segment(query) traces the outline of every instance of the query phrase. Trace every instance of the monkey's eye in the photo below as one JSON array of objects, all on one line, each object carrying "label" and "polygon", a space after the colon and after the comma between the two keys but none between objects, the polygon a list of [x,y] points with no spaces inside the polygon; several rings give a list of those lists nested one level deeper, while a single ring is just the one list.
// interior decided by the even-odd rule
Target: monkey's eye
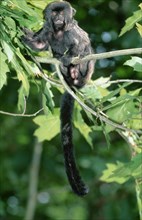
[{"label": "monkey's eye", "polygon": [[56,11],[52,11],[52,15],[55,16],[57,15],[57,12]]},{"label": "monkey's eye", "polygon": [[64,15],[64,11],[60,11],[60,14],[63,15]]}]

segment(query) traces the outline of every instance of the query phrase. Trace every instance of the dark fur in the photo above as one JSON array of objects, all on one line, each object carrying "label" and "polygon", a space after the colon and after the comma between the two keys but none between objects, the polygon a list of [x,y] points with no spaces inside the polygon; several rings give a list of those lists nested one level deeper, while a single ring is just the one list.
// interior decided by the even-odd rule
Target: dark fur
[{"label": "dark fur", "polygon": [[[94,61],[89,61],[76,65],[71,64],[72,57],[79,57],[81,58],[87,55],[92,53],[92,50],[89,38],[86,32],[81,29],[73,18],[75,11],[68,2],[52,2],[45,8],[44,13],[45,22],[42,29],[35,33],[28,30],[24,31],[26,35],[23,38],[24,43],[34,50],[39,51],[46,50],[50,47],[52,51],[54,57],[61,61],[61,65],[60,68],[64,78],[70,87],[74,86],[78,88],[82,88],[91,77],[94,69]],[[61,109],[61,139],[63,147],[64,153],[66,170],[68,178],[72,188],[75,193],[81,196],[85,195],[88,191],[85,185],[82,181],[76,166],[73,152],[72,135],[72,115],[74,103],[74,100],[71,95],[66,92],[63,96],[62,100]]]}]

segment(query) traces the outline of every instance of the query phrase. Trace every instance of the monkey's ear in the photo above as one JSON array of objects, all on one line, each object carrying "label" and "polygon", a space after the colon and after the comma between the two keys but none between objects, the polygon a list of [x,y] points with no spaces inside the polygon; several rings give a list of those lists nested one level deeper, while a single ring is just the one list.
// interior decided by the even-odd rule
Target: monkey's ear
[{"label": "monkey's ear", "polygon": [[76,10],[73,8],[72,7],[72,12],[73,16],[76,14]]},{"label": "monkey's ear", "polygon": [[49,19],[51,19],[52,10],[47,6],[43,11],[43,16],[46,21]]}]

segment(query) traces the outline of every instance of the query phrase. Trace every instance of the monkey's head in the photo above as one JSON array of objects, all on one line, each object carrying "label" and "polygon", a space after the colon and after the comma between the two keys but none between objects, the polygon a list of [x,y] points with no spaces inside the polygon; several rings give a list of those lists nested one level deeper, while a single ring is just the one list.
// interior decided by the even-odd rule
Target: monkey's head
[{"label": "monkey's head", "polygon": [[67,29],[68,25],[72,22],[73,17],[75,14],[75,9],[71,7],[71,6],[68,2],[64,1],[63,2],[58,1],[48,4],[48,5],[45,9],[43,13],[44,13],[44,17],[49,27],[50,24],[50,28],[53,28],[55,32],[56,31],[66,29]]}]

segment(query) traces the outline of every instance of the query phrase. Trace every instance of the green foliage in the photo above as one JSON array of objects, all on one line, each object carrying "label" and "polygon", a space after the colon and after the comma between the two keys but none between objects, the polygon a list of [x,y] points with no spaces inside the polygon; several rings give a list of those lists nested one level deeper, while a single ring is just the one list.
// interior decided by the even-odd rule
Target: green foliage
[{"label": "green foliage", "polygon": [[[17,79],[21,82],[21,86],[19,90],[19,100],[18,102],[19,110],[24,110],[23,97],[28,97],[29,93],[29,89],[30,87],[29,83],[30,73],[32,76],[33,72],[32,69],[30,65],[24,57],[21,51],[20,52],[20,48],[23,48],[23,46],[19,40],[19,36],[22,34],[20,28],[21,27],[35,23],[36,24],[37,24],[37,20],[36,18],[37,14],[30,8],[28,6],[24,0],[19,1],[21,2],[14,0],[11,1],[3,1],[0,3],[1,5],[0,9],[1,17],[1,26],[0,30],[1,38],[0,38],[2,58],[4,61],[2,67],[2,72],[1,70],[2,75],[0,76],[1,84],[0,88],[2,89],[2,87],[6,84],[7,80],[7,74],[10,70],[9,67],[14,69],[16,71],[17,75]],[[16,26],[16,22],[18,22],[19,26]]]},{"label": "green foliage", "polygon": [[142,153],[140,153],[134,157],[131,162],[125,163],[119,162],[116,164],[107,164],[107,169],[103,171],[103,174],[100,179],[109,183],[112,182],[116,182],[120,184],[121,184],[127,181],[133,177],[138,179],[141,180],[142,178],[142,172],[141,174],[142,168]]},{"label": "green foliage", "polygon": [[[81,108],[77,102],[74,111],[74,139],[78,164],[82,171],[85,178],[90,186],[90,193],[84,199],[75,197],[70,191],[65,177],[62,152],[59,139],[60,125],[59,114],[60,98],[64,88],[58,87],[59,82],[55,74],[51,74],[51,69],[46,65],[41,65],[45,74],[45,78],[41,78],[41,71],[37,63],[34,58],[36,55],[47,57],[51,55],[47,52],[37,54],[24,46],[21,41],[21,36],[23,35],[22,28],[26,27],[30,29],[37,30],[43,25],[42,11],[48,2],[52,2],[47,0],[1,0],[0,5],[0,83],[1,101],[0,112],[6,115],[1,115],[1,130],[0,134],[1,138],[0,149],[1,156],[0,183],[1,187],[0,218],[15,220],[23,219],[26,209],[26,205],[28,194],[27,188],[29,179],[28,172],[32,156],[35,136],[48,147],[44,148],[44,152],[42,156],[41,167],[39,177],[38,199],[35,220],[42,219],[65,219],[68,214],[74,219],[90,220],[111,219],[115,216],[119,220],[130,219],[128,220],[138,219],[138,213],[136,205],[134,190],[130,180],[136,179],[138,183],[137,197],[140,200],[141,191],[139,183],[141,181],[142,139],[142,119],[141,112],[142,98],[141,83],[138,82],[141,78],[142,71],[141,66],[142,59],[137,56],[133,56],[126,61],[127,58],[120,57],[115,59],[102,61],[102,66],[97,62],[95,73],[91,82],[79,92],[77,94],[81,101],[94,111],[96,116],[93,115],[84,108]],[[126,6],[121,6],[122,12],[118,10],[120,6],[118,2],[114,1],[112,2],[103,0],[89,1],[83,0],[73,4],[77,11],[77,19],[82,27],[89,33],[92,39],[95,51],[105,51],[114,50],[120,48],[138,47],[138,43],[141,39],[138,35],[134,28],[132,34],[123,38],[117,39],[117,34],[122,25],[118,17],[122,18],[121,13],[127,18]],[[139,35],[141,32],[141,8],[132,15],[126,22],[125,26],[122,30],[120,36],[136,25]],[[128,14],[132,13],[139,1],[135,0],[133,4],[129,4],[129,9]],[[107,33],[112,37],[110,42],[103,42],[102,34]],[[43,108],[43,113],[39,115],[33,113],[38,111]],[[131,150],[132,154],[132,159],[128,161],[128,155]],[[17,111],[23,112],[19,116],[28,116],[26,117],[17,117]],[[10,117],[12,112],[16,112],[15,117]],[[31,120],[30,113],[35,118]],[[47,195],[41,196],[44,191]],[[130,79],[127,83],[124,79]],[[108,62],[107,67],[103,66]],[[129,144],[130,149],[126,148]],[[54,83],[53,87],[50,82]],[[118,76],[121,76],[120,81]]]},{"label": "green foliage", "polygon": [[51,90],[51,85],[47,82],[46,82],[45,86],[43,82],[43,106],[45,113],[47,113],[48,115],[50,109],[51,112],[52,110],[53,112],[53,109],[55,105],[53,98],[54,96]]},{"label": "green foliage", "polygon": [[133,16],[130,17],[126,20],[126,24],[125,25],[122,29],[120,35],[121,36],[133,28],[136,24],[138,22],[142,20],[142,6],[141,8],[142,4],[140,4],[141,9],[133,13]]},{"label": "green foliage", "polygon": [[38,137],[39,141],[49,140],[47,141],[49,141],[56,136],[59,132],[60,128],[59,113],[59,109],[55,109],[54,112],[54,114],[49,113],[47,116],[41,115],[36,117],[34,120],[35,123],[40,126],[35,132],[35,135]]},{"label": "green foliage", "polygon": [[133,71],[142,72],[142,65],[141,67],[142,63],[142,58],[138,57],[134,56],[136,57],[131,57],[131,59],[125,62],[124,65],[127,65],[133,68],[135,70]]},{"label": "green foliage", "polygon": [[1,61],[0,70],[1,74],[0,75],[0,88],[1,90],[3,86],[6,85],[7,81],[7,78],[6,73],[9,72],[9,68],[6,62],[7,58],[6,56],[2,51],[1,49],[0,51],[0,57]]}]

